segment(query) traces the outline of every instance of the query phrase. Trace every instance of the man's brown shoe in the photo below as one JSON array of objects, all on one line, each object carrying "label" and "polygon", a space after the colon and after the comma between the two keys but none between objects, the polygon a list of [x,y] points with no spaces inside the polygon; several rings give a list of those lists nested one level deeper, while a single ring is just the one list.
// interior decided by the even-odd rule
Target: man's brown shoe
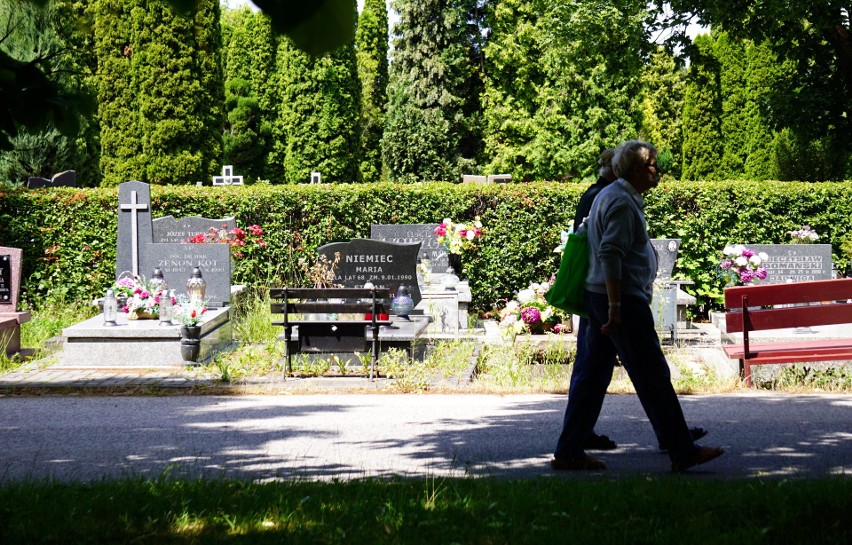
[{"label": "man's brown shoe", "polygon": [[685,471],[694,466],[706,463],[724,454],[724,450],[722,448],[712,447],[699,447],[697,451],[693,456],[682,462],[672,463],[672,471],[678,473]]},{"label": "man's brown shoe", "polygon": [[584,470],[595,471],[604,470],[606,467],[604,462],[590,457],[584,453],[584,454],[569,458],[558,458],[554,457],[550,462],[551,466],[554,470]]}]

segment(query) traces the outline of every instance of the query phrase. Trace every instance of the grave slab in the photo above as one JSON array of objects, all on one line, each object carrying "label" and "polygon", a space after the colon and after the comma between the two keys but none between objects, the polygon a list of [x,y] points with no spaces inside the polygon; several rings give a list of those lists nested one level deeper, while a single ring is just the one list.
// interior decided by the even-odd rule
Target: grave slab
[{"label": "grave slab", "polygon": [[[76,368],[168,368],[183,367],[189,363],[182,360],[180,349],[181,329],[179,325],[161,326],[159,320],[128,320],[126,314],[120,312],[116,326],[103,326],[103,315],[99,315],[64,329],[65,342],[57,367]],[[201,351],[199,363],[207,362],[217,353],[227,350],[232,346],[231,323],[229,319],[230,307],[211,309],[205,314],[206,319],[201,325]]]},{"label": "grave slab", "polygon": [[745,246],[756,252],[765,252],[769,258],[764,264],[767,270],[768,276],[762,283],[778,283],[823,280],[832,279],[832,246],[828,244],[749,244]]},{"label": "grave slab", "polygon": [[153,243],[187,243],[190,238],[199,234],[207,234],[211,228],[231,230],[237,227],[234,216],[218,219],[213,219],[196,216],[189,216],[181,218],[176,218],[171,215],[153,219]]}]

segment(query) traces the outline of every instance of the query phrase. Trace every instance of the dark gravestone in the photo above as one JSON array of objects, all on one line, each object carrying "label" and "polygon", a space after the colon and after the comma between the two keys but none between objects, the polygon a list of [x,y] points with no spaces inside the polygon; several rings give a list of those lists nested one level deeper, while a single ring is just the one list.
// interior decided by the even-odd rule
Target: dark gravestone
[{"label": "dark gravestone", "polygon": [[230,246],[225,244],[150,243],[146,245],[144,260],[145,273],[148,277],[156,266],[160,268],[169,287],[179,294],[186,291],[185,287],[194,267],[199,266],[206,284],[205,298],[211,307],[219,307],[229,302],[231,294],[231,277]]},{"label": "dark gravestone", "polygon": [[783,283],[791,281],[797,282],[832,279],[832,257],[830,244],[748,244],[747,248],[756,252],[765,252],[769,259],[764,263],[769,276],[761,283]]},{"label": "dark gravestone", "polygon": [[370,282],[377,288],[389,288],[394,295],[401,284],[408,287],[415,305],[422,299],[416,276],[416,265],[421,243],[399,244],[369,239],[353,239],[352,241],[327,244],[317,249],[318,253],[333,262],[335,258],[335,253],[340,252],[340,259],[337,266],[335,283],[348,287],[363,287],[365,283]]},{"label": "dark gravestone", "polygon": [[55,174],[50,180],[40,177],[29,177],[26,186],[30,189],[34,189],[56,187],[76,187],[76,173],[73,169]]},{"label": "dark gravestone", "polygon": [[211,219],[194,216],[177,218],[170,215],[153,219],[153,243],[186,243],[192,237],[199,234],[207,234],[211,228],[231,230],[236,226],[235,217],[230,217],[218,219]]},{"label": "dark gravestone", "polygon": [[432,272],[437,273],[444,273],[449,266],[446,248],[438,242],[438,238],[434,231],[438,224],[381,224],[371,226],[371,239],[385,241],[400,244],[421,243],[418,259],[428,259]]},{"label": "dark gravestone", "polygon": [[0,304],[12,305],[12,295],[13,291],[11,254],[0,253]]},{"label": "dark gravestone", "polygon": [[118,231],[116,253],[116,279],[124,272],[149,276],[151,272],[142,267],[143,254],[147,244],[153,241],[151,211],[150,188],[149,184],[137,181],[132,181],[119,184]]},{"label": "dark gravestone", "polygon": [[676,262],[677,256],[681,241],[680,239],[651,239],[652,245],[656,251],[658,264],[657,267],[657,278],[662,279],[670,279]]}]

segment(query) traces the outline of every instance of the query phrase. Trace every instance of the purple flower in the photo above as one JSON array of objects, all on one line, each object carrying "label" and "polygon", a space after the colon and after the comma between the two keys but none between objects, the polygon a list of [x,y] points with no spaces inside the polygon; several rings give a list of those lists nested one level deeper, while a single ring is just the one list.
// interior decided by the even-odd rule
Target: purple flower
[{"label": "purple flower", "polygon": [[742,256],[748,258],[749,258],[756,254],[755,253],[754,251],[748,249],[744,249],[742,252]]},{"label": "purple flower", "polygon": [[720,264],[720,266],[723,270],[727,270],[731,268],[733,264],[733,261],[728,259],[723,259]]},{"label": "purple flower", "polygon": [[767,275],[767,270],[763,267],[759,267],[756,272],[756,276],[761,280],[762,280],[766,279]]},{"label": "purple flower", "polygon": [[750,283],[753,279],[753,275],[752,271],[748,270],[744,270],[740,271],[740,278],[743,283],[746,284]]},{"label": "purple flower", "polygon": [[531,307],[527,307],[521,310],[521,317],[524,323],[529,324],[534,324],[542,322],[540,312],[537,308]]}]

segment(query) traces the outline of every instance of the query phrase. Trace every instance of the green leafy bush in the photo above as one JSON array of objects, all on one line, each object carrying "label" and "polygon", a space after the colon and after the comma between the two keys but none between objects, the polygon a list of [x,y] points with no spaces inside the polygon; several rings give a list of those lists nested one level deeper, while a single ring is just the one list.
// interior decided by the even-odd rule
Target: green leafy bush
[{"label": "green leafy bush", "polygon": [[[411,184],[258,185],[226,188],[211,187],[151,186],[154,217],[199,215],[213,218],[234,215],[239,226],[261,225],[267,247],[237,262],[233,280],[254,287],[301,282],[298,257],[311,258],[322,244],[369,236],[372,224],[405,224],[438,223],[446,217],[464,218],[480,216],[486,233],[480,244],[464,256],[465,272],[471,283],[473,308],[485,311],[514,296],[514,291],[536,279],[546,278],[557,269],[559,256],[553,251],[572,216],[585,184],[535,182],[524,184],[455,184],[438,182]],[[808,183],[750,182],[666,182],[646,195],[646,213],[651,237],[683,239],[674,275],[695,281],[688,288],[704,312],[719,305],[724,285],[715,272],[722,248],[729,243],[789,243],[789,232],[807,224],[820,234],[820,242],[833,243],[833,257],[838,269],[845,272],[851,256],[841,250],[841,240],[852,228],[852,182]],[[35,307],[45,300],[86,301],[101,295],[114,280],[117,224],[117,190],[113,188],[59,189],[47,190],[0,189],[0,239],[3,245],[24,248],[24,299]]]}]

